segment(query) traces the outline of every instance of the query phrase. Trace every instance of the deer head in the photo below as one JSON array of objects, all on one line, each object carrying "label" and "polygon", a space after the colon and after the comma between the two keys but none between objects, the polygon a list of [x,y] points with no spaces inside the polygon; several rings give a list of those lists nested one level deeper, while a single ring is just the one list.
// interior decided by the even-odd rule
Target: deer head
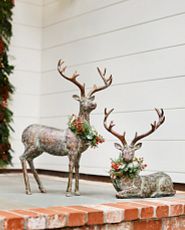
[{"label": "deer head", "polygon": [[130,144],[128,144],[125,138],[126,133],[125,131],[122,135],[113,130],[113,128],[115,125],[112,120],[109,124],[108,126],[107,121],[107,119],[110,114],[111,112],[112,114],[113,109],[112,109],[109,111],[108,112],[106,108],[104,111],[105,118],[104,116],[104,126],[106,129],[109,132],[120,140],[121,144],[117,143],[114,144],[117,149],[120,150],[123,158],[126,162],[132,161],[135,155],[135,151],[142,147],[142,143],[138,143],[138,141],[151,134],[161,125],[162,125],[165,120],[164,112],[163,109],[155,109],[156,113],[157,111],[158,118],[158,122],[156,121],[153,122],[149,131],[143,134],[139,135],[138,135],[136,131],[134,139],[132,140]]},{"label": "deer head", "polygon": [[80,105],[80,114],[78,115],[83,116],[84,112],[85,113],[89,114],[91,111],[95,109],[97,105],[94,101],[95,97],[94,95],[95,93],[104,89],[105,89],[111,85],[112,81],[112,75],[106,78],[106,70],[105,68],[103,72],[98,68],[97,67],[98,72],[104,83],[104,85],[102,86],[97,87],[95,84],[92,89],[86,94],[85,84],[81,84],[78,80],[77,82],[77,77],[80,75],[76,72],[73,73],[72,76],[68,77],[65,74],[66,66],[63,66],[64,62],[65,61],[59,60],[58,65],[58,70],[62,77],[69,81],[73,83],[79,88],[80,92],[80,96],[76,95],[73,95],[73,98],[78,101],[79,101]]}]

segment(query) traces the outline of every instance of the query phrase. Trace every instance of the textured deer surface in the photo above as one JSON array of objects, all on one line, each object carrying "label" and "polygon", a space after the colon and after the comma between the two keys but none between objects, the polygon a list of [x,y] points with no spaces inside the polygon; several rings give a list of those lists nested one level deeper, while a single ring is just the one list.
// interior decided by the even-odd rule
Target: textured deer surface
[{"label": "textured deer surface", "polygon": [[[175,194],[175,190],[173,188],[173,184],[170,176],[163,172],[159,172],[144,176],[140,176],[138,172],[134,177],[128,177],[128,175],[119,174],[119,166],[115,169],[118,170],[117,176],[111,178],[113,184],[118,193],[116,195],[117,198],[140,198],[155,197],[172,196]],[[121,144],[115,142],[115,146],[120,152],[120,156],[121,160],[127,164],[132,163],[135,157],[135,151],[141,147],[143,143],[138,143],[138,141],[148,136],[161,126],[165,120],[164,111],[161,109],[155,109],[157,113],[158,117],[158,121],[154,121],[151,125],[151,127],[149,131],[145,133],[140,135],[136,132],[134,139],[128,144],[125,137],[126,133],[120,134],[112,129],[115,125],[112,120],[108,125],[107,122],[108,117],[114,109],[109,110],[105,109],[104,114],[104,126],[108,132],[109,132],[117,138],[118,138]],[[140,171],[142,170],[137,170]]]},{"label": "textured deer surface", "polygon": [[[72,192],[72,186],[73,172],[75,168],[75,184],[74,195],[80,195],[79,190],[79,164],[82,153],[89,147],[89,143],[87,141],[83,140],[73,133],[69,128],[62,130],[42,125],[33,124],[26,128],[23,132],[22,137],[22,141],[25,147],[25,150],[23,154],[20,158],[22,164],[23,174],[24,181],[26,194],[31,194],[31,189],[28,175],[27,170],[27,161],[28,163],[40,190],[44,194],[46,191],[42,184],[36,171],[33,163],[33,159],[39,156],[44,152],[48,153],[55,156],[68,156],[69,160],[69,169],[68,182],[66,192],[66,196],[71,196]],[[112,75],[106,78],[106,69],[102,72],[98,67],[98,72],[102,79],[104,83],[102,86],[98,87],[95,84],[88,94],[86,94],[85,90],[85,84],[81,84],[77,79],[79,75],[76,71],[73,75],[68,78],[65,74],[66,66],[63,66],[64,62],[61,60],[59,60],[58,65],[58,70],[61,76],[65,79],[77,86],[80,91],[80,96],[76,95],[73,95],[73,98],[79,102],[79,117],[83,120],[90,122],[90,113],[95,109],[97,105],[94,101],[95,97],[94,94],[99,91],[107,88],[111,85],[112,81]]]}]

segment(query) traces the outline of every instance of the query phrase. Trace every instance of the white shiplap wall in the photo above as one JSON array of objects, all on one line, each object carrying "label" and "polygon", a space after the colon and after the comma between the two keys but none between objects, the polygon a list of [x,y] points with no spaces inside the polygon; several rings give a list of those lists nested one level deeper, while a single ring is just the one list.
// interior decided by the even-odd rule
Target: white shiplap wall
[{"label": "white shiplap wall", "polygon": [[12,135],[12,146],[15,151],[13,155],[14,156],[13,161],[14,167],[20,167],[20,163],[18,158],[23,152],[23,146],[21,142],[21,134],[24,128],[31,123],[39,122],[39,110],[40,86],[41,66],[42,24],[42,0],[17,0],[15,4],[13,20],[13,35],[11,43],[10,55],[14,57],[10,60],[15,66],[15,70],[10,79],[12,83],[16,89],[15,93],[12,98],[11,108],[14,113],[14,121],[12,125],[15,131]]},{"label": "white shiplap wall", "polygon": [[[143,156],[148,164],[148,171],[164,170],[172,175],[174,181],[185,182],[185,171],[184,167],[185,157],[185,106],[185,93],[184,89],[185,79],[185,31],[184,27],[185,17],[185,0],[179,0],[100,0],[72,0],[44,0],[42,9],[43,24],[38,24],[42,22],[41,16],[38,12],[41,8],[41,1],[24,1],[18,0],[19,4],[28,4],[35,9],[30,15],[36,14],[38,18],[33,16],[30,25],[25,21],[21,23],[21,15],[17,16],[17,30],[30,31],[33,37],[27,35],[25,40],[19,35],[16,41],[21,43],[13,48],[19,50],[19,55],[23,52],[32,59],[31,63],[25,60],[25,66],[22,66],[22,55],[17,61],[22,72],[27,71],[27,86],[32,85],[33,89],[21,86],[20,92],[35,102],[37,112],[29,109],[29,103],[25,104],[25,108],[19,113],[25,118],[20,118],[20,127],[16,127],[20,132],[25,123],[31,122],[31,117],[35,118],[39,113],[40,123],[60,128],[65,128],[70,114],[78,112],[78,103],[72,99],[72,93],[79,93],[74,86],[60,77],[56,70],[56,66],[59,58],[63,58],[68,66],[68,73],[78,70],[82,82],[86,82],[87,87],[91,87],[95,83],[102,84],[96,70],[96,66],[107,67],[108,72],[113,74],[113,83],[112,87],[102,92],[97,93],[96,98],[99,107],[92,113],[92,123],[105,137],[107,141],[96,149],[91,149],[83,154],[81,162],[81,172],[91,174],[98,174],[107,175],[110,165],[110,159],[118,155],[113,145],[114,138],[105,131],[102,124],[104,107],[115,108],[112,118],[117,124],[116,128],[121,132],[126,129],[128,140],[133,138],[135,131],[144,132],[149,128],[149,124],[157,118],[153,107],[164,107],[166,115],[166,122],[158,131],[143,141],[143,148],[136,153]],[[47,155],[43,155],[37,160],[39,168],[67,171],[68,162],[66,157],[60,158]],[[40,70],[42,72],[40,88],[33,79],[39,79]],[[35,54],[41,50],[42,68],[40,64],[40,57]],[[38,29],[39,37],[33,32]],[[25,17],[29,14],[24,11]],[[24,24],[28,24],[25,29]],[[40,112],[38,109],[40,104]]]}]

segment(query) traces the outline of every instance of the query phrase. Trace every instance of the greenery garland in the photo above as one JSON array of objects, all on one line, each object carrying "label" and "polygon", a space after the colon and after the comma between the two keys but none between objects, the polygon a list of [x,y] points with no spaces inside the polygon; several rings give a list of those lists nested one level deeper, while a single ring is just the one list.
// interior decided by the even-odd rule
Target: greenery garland
[{"label": "greenery garland", "polygon": [[14,1],[10,0],[0,0],[0,167],[4,167],[11,163],[12,156],[11,155],[12,149],[11,151],[11,146],[9,140],[10,130],[11,128],[10,123],[12,120],[12,113],[8,108],[8,100],[13,92],[14,90],[13,86],[10,83],[8,77],[12,72],[14,67],[13,66],[9,64],[8,57],[8,53],[10,42],[10,41],[12,34],[12,10],[14,6]]},{"label": "greenery garland", "polygon": [[82,117],[77,117],[74,115],[72,115],[69,120],[68,125],[69,129],[73,132],[83,140],[88,143],[89,143],[91,147],[97,147],[98,144],[104,142],[104,138],[100,135],[97,132],[89,123],[88,121],[81,118]]},{"label": "greenery garland", "polygon": [[143,158],[134,157],[131,161],[127,162],[123,159],[122,154],[120,154],[118,158],[116,160],[112,160],[111,165],[110,175],[111,179],[115,179],[124,177],[133,178],[140,173],[140,171],[144,170],[147,165],[143,162]]}]

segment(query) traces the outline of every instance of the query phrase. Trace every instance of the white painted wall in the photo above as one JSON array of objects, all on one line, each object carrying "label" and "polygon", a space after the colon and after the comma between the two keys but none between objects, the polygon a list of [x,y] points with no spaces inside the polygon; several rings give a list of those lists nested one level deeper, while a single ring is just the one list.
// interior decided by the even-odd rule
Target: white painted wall
[{"label": "white painted wall", "polygon": [[15,168],[20,167],[20,163],[18,158],[23,152],[23,146],[21,142],[21,134],[24,128],[31,123],[39,123],[39,113],[40,91],[41,62],[42,30],[42,0],[16,0],[16,5],[14,9],[13,26],[13,35],[11,44],[10,55],[12,55],[14,60],[10,59],[11,63],[15,65],[14,73],[10,76],[10,80],[16,89],[15,93],[12,98],[11,109],[14,113],[14,122],[12,125],[15,131],[12,135],[12,148],[14,149],[13,158],[13,164]]},{"label": "white painted wall", "polygon": [[[42,30],[38,27],[39,39],[42,35],[42,43],[32,32],[37,29],[35,25],[40,26],[41,18],[32,18],[31,27],[27,21],[26,28],[32,34],[33,38],[23,40],[17,49],[22,50],[22,46],[30,48],[24,53],[31,58],[31,69],[27,61],[23,68],[20,56],[17,62],[22,69],[26,68],[28,82],[33,88],[23,90],[21,82],[20,92],[35,102],[31,108],[28,102],[19,114],[25,118],[16,118],[15,112],[15,119],[22,119],[17,124],[19,130],[33,119],[40,116],[40,123],[60,128],[65,128],[70,114],[78,112],[78,103],[72,99],[72,93],[79,93],[74,86],[60,77],[56,70],[57,63],[60,58],[64,59],[67,65],[69,74],[76,70],[81,74],[80,78],[89,88],[95,83],[102,84],[95,67],[107,67],[108,72],[113,74],[114,81],[112,87],[96,94],[96,100],[99,106],[92,115],[92,123],[101,134],[106,138],[106,142],[97,149],[91,149],[83,154],[81,162],[81,173],[107,175],[110,167],[110,158],[115,158],[118,154],[113,145],[115,139],[105,131],[102,124],[104,107],[115,108],[112,118],[115,122],[118,132],[126,131],[128,140],[132,139],[136,130],[140,133],[147,131],[150,123],[157,118],[153,108],[160,107],[165,108],[166,122],[158,131],[144,140],[142,149],[136,153],[143,156],[148,164],[147,172],[162,170],[168,172],[176,182],[185,182],[185,171],[184,167],[185,157],[185,104],[184,100],[185,96],[185,67],[184,63],[185,55],[185,31],[184,27],[185,15],[185,0],[108,0],[82,0],[65,0],[45,0],[43,6],[43,19]],[[37,160],[39,168],[66,171],[68,163],[67,158],[60,158],[47,155],[43,155]],[[42,47],[42,68],[39,61],[34,62],[36,57],[30,56],[40,52]],[[40,1],[31,2],[34,9],[41,10]],[[39,72],[42,71],[40,88],[33,79],[38,79]],[[29,75],[34,70],[37,74]],[[15,108],[17,112],[21,104]],[[19,4],[23,4],[23,1],[19,0]],[[40,112],[37,110],[40,104]],[[17,38],[17,42],[22,40]]]}]

